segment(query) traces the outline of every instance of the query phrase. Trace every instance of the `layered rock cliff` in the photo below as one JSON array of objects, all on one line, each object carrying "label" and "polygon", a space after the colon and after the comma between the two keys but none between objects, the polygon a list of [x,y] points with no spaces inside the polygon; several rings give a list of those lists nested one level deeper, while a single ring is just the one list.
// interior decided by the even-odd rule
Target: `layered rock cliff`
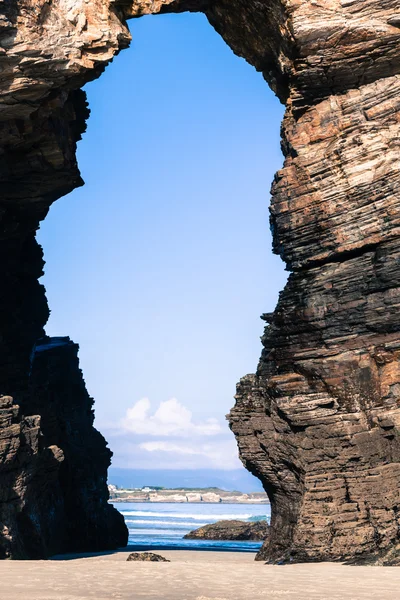
[{"label": "layered rock cliff", "polygon": [[244,464],[262,480],[272,504],[271,535],[258,558],[272,560],[366,559],[390,563],[399,561],[400,451],[398,432],[400,424],[400,326],[397,314],[400,297],[399,183],[400,179],[400,30],[394,2],[293,2],[289,20],[296,48],[282,133],[285,162],[272,187],[271,222],[275,252],[280,254],[291,273],[274,313],[263,316],[268,323],[263,338],[264,348],[256,375],[247,376],[238,384],[235,408],[230,413],[230,425],[236,436]]},{"label": "layered rock cliff", "polygon": [[[45,498],[61,517],[72,499],[67,491],[72,482],[91,493],[88,505],[95,506],[104,517],[100,532],[93,523],[77,546],[114,544],[107,536],[110,515],[105,512],[105,471],[108,459],[104,444],[92,431],[90,419],[57,412],[64,404],[73,406],[75,392],[66,385],[72,349],[68,341],[49,343],[32,352],[43,331],[48,312],[43,288],[37,281],[42,269],[42,256],[33,236],[52,202],[82,183],[75,157],[76,144],[85,128],[88,112],[81,86],[96,76],[130,39],[125,19],[158,12],[202,11],[235,52],[259,70],[287,108],[282,129],[283,169],[277,174],[272,191],[271,221],[275,251],[281,256],[291,274],[274,314],[263,316],[269,324],[263,338],[264,350],[256,373],[241,380],[230,419],[244,464],[261,479],[273,505],[270,537],[260,556],[269,560],[366,559],[396,562],[399,525],[400,448],[398,438],[400,419],[400,327],[397,317],[400,283],[399,248],[400,10],[393,0],[10,0],[0,3],[0,265],[0,393],[13,397],[23,413],[3,399],[1,485],[5,500],[0,515],[4,554],[44,555],[53,549],[36,497],[46,480]],[[63,420],[96,438],[102,447],[99,460],[90,453],[87,439],[62,426]],[[94,469],[72,474],[64,464],[83,454]],[[80,530],[84,512],[70,508],[76,518],[69,530]],[[72,379],[82,395],[82,408],[89,405],[76,371]],[[32,524],[44,522],[36,538],[29,533]],[[28,514],[28,526],[18,526],[19,514]],[[66,530],[64,540],[73,539]]]}]

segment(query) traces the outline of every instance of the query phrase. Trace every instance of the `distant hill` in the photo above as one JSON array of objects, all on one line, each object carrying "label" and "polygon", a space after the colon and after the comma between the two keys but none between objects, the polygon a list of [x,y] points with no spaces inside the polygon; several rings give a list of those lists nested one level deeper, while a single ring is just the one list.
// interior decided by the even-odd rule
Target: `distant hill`
[{"label": "distant hill", "polygon": [[176,488],[209,488],[213,487],[228,491],[237,491],[245,493],[264,491],[258,479],[253,476],[243,468],[231,471],[215,470],[144,470],[126,469],[111,467],[109,468],[108,483],[123,488],[162,487],[171,489]]},{"label": "distant hill", "polygon": [[264,504],[269,503],[267,495],[263,492],[246,493],[227,491],[216,488],[191,488],[157,489],[146,487],[141,489],[133,490],[117,488],[113,484],[109,484],[110,500],[113,503],[126,502],[133,503],[131,502],[172,503],[213,503]]}]

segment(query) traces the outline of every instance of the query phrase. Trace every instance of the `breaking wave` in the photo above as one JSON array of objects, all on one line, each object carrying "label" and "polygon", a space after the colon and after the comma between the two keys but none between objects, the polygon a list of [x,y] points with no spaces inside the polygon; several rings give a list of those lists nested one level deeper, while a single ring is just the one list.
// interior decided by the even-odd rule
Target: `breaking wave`
[{"label": "breaking wave", "polygon": [[129,531],[129,545],[137,548],[146,549],[178,548],[207,549],[256,552],[261,546],[261,542],[233,541],[212,541],[183,539],[185,534],[204,525],[222,520],[238,520],[249,521],[269,520],[270,514],[270,505],[217,504],[167,503],[157,503],[157,507],[148,503],[119,503],[114,505],[123,515]]}]

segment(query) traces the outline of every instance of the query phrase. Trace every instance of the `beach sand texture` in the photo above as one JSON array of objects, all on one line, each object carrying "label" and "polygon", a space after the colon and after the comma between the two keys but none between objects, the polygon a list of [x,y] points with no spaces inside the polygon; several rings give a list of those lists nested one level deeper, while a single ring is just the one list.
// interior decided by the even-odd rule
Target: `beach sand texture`
[{"label": "beach sand texture", "polygon": [[255,561],[252,553],[236,553],[189,551],[163,551],[159,553],[172,561],[168,563],[125,562],[129,552],[123,551],[112,554],[86,557],[71,557],[67,560],[35,561],[0,561],[1,600],[115,600],[257,600],[261,599],[320,600],[394,600],[400,599],[400,569],[393,567],[358,567],[327,563],[280,566],[268,566]]}]

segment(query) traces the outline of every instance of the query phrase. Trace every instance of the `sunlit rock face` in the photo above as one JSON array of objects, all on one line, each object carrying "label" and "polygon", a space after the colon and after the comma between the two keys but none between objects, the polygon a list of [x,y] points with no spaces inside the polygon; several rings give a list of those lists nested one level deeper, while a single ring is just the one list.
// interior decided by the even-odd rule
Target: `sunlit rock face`
[{"label": "sunlit rock face", "polygon": [[[400,12],[396,0],[160,0],[9,0],[0,7],[0,274],[0,393],[14,397],[15,407],[1,398],[0,467],[2,502],[0,506],[1,556],[45,556],[61,549],[114,547],[127,538],[124,527],[106,507],[106,470],[109,459],[104,440],[93,433],[91,420],[78,419],[87,439],[96,438],[99,445],[98,463],[82,439],[78,445],[60,425],[71,420],[75,395],[59,384],[73,366],[83,411],[89,404],[71,342],[39,342],[49,313],[43,287],[37,282],[43,268],[42,254],[33,237],[52,202],[82,184],[75,156],[76,144],[84,130],[88,112],[81,86],[101,74],[106,64],[131,41],[125,20],[152,13],[202,11],[232,49],[259,70],[287,108],[282,129],[283,169],[277,173],[272,190],[271,219],[275,252],[281,256],[291,274],[274,313],[263,316],[268,323],[263,339],[264,349],[256,373],[239,382],[235,405],[229,418],[245,466],[261,479],[271,499],[273,515],[269,539],[259,557],[269,560],[365,559],[389,563],[397,561],[399,518],[400,451],[398,432],[400,421],[400,322],[397,315],[400,298],[399,226],[400,138]],[[65,531],[65,510],[71,501],[71,485],[81,490],[82,503],[88,486],[93,492],[87,506],[97,506],[97,518],[79,535],[85,506]],[[85,456],[94,469],[70,480],[66,474],[78,455]],[[44,505],[52,508],[52,524],[36,500],[43,491]],[[55,548],[49,531],[59,527],[63,539]],[[57,411],[67,405],[67,414]]]},{"label": "sunlit rock face", "polygon": [[288,85],[287,109],[282,127],[283,169],[277,173],[272,188],[271,219],[275,252],[281,256],[291,274],[274,313],[265,315],[264,349],[255,375],[247,376],[238,384],[236,403],[229,416],[244,464],[261,479],[272,500],[271,536],[258,558],[274,561],[287,560],[361,559],[387,563],[398,562],[400,459],[399,431],[400,421],[400,324],[397,313],[400,300],[400,142],[400,14],[396,2],[300,2],[287,3],[288,21],[294,44],[291,64],[286,70]]}]

